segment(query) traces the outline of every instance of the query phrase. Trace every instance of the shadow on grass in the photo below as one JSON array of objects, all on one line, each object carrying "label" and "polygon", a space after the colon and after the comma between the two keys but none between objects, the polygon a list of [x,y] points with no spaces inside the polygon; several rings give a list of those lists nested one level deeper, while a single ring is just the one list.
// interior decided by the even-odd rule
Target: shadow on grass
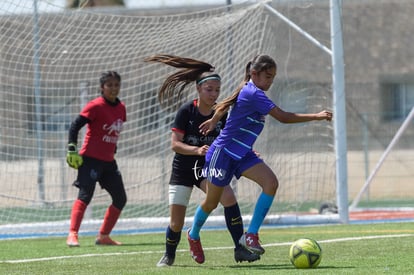
[{"label": "shadow on grass", "polygon": [[[122,242],[122,245],[120,247],[126,246],[131,247],[147,246],[152,247],[157,244],[155,244],[152,242],[144,243],[146,242],[134,243],[126,243]],[[165,243],[160,243],[159,246],[161,247],[165,246]]]},{"label": "shadow on grass", "polygon": [[[236,270],[252,270],[250,269],[259,270],[264,270],[262,271],[271,270],[296,270],[296,269],[295,267],[290,264],[253,264],[243,265],[239,264],[241,265],[215,265],[214,267],[204,266],[202,267],[205,269],[218,270],[224,268],[228,268]],[[355,269],[355,267],[351,266],[347,267],[341,266],[321,266],[314,269],[317,270],[329,270],[342,269],[340,270],[349,269]],[[177,264],[179,265],[175,265],[175,266],[183,268],[194,268],[194,265],[185,265]],[[305,269],[297,269],[298,270],[307,270]]]},{"label": "shadow on grass", "polygon": [[293,266],[290,264],[250,264],[248,265],[233,265],[229,266],[229,268],[240,269],[246,269],[265,270],[284,269],[292,269]]},{"label": "shadow on grass", "polygon": [[[132,247],[145,247],[145,246],[149,247],[153,247],[155,243],[151,242],[132,243],[126,243],[121,241],[122,245],[116,246],[118,245],[97,245],[94,243],[88,243],[82,242],[80,246],[81,247],[68,247],[72,249],[87,248],[95,247],[108,248],[113,248]],[[165,247],[165,244],[161,243],[159,245],[161,248],[163,244]]]},{"label": "shadow on grass", "polygon": [[[254,268],[256,270],[293,270],[297,269],[293,265],[289,264],[270,264],[272,265],[267,264],[263,265],[257,264],[254,265],[246,265],[240,266],[242,265],[236,265],[228,266],[229,268],[240,269],[250,269]],[[316,268],[313,268],[319,270],[334,269],[342,269],[340,270],[347,269],[353,269],[356,267],[330,266],[320,266]],[[298,269],[299,270],[306,270],[304,269]]]},{"label": "shadow on grass", "polygon": [[[252,265],[250,264],[248,265],[234,265],[228,266],[229,268],[242,269],[249,269],[253,268],[259,270],[272,270],[277,269],[282,270],[287,269],[289,270],[296,269],[293,265],[289,264],[266,264],[262,265],[260,264],[256,264]],[[320,266],[316,268],[313,268],[319,270],[332,269],[353,269],[356,267],[348,266],[350,267],[336,266]],[[304,269],[297,269],[300,270],[306,270]]]}]

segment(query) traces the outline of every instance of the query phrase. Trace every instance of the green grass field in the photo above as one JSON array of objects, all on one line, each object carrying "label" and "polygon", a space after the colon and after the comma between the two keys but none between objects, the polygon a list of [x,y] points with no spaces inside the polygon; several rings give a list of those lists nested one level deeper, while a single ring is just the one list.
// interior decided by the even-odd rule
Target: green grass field
[{"label": "green grass field", "polygon": [[[201,265],[194,262],[189,255],[187,241],[183,232],[175,263],[173,267],[157,268],[156,264],[162,255],[164,247],[164,233],[129,235],[117,235],[113,238],[124,243],[120,247],[94,246],[94,237],[80,235],[81,246],[77,248],[67,248],[64,237],[12,240],[0,240],[0,274],[163,274],[309,274],[414,274],[413,250],[414,246],[414,223],[387,223],[288,227],[263,227],[260,232],[262,244],[267,251],[258,262],[237,264],[233,258],[233,249],[230,235],[224,230],[211,231],[206,229],[201,235],[207,261]],[[305,270],[295,269],[288,259],[290,243],[301,237],[313,238],[319,242],[323,250],[322,260],[318,268]]]}]

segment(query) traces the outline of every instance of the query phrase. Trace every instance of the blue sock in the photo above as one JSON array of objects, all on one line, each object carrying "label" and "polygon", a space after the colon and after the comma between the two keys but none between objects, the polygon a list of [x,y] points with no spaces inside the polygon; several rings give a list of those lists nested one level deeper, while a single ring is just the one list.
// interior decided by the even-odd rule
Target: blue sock
[{"label": "blue sock", "polygon": [[199,240],[200,239],[200,235],[199,234],[202,226],[203,226],[209,215],[209,213],[207,213],[202,209],[200,205],[199,205],[196,210],[192,227],[189,233],[190,238],[195,240]]},{"label": "blue sock", "polygon": [[247,233],[251,233],[256,234],[258,233],[259,229],[263,222],[265,217],[267,214],[272,204],[274,197],[275,196],[268,195],[262,192],[259,197],[256,204],[253,214],[251,222],[248,228]]}]

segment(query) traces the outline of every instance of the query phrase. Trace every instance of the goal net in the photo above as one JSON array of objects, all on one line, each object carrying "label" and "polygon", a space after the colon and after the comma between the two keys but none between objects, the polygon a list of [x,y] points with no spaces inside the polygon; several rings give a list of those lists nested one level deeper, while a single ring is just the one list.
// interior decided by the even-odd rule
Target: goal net
[{"label": "goal net", "polygon": [[[174,71],[172,67],[142,62],[146,56],[161,53],[172,54],[206,61],[214,65],[223,79],[220,99],[227,96],[243,78],[245,64],[257,54],[265,53],[274,57],[278,64],[278,74],[268,95],[283,109],[295,112],[317,112],[332,106],[331,60],[329,56],[279,18],[269,13],[264,2],[248,2],[230,6],[205,8],[201,10],[186,8],[169,10],[85,9],[70,10],[56,6],[45,0],[34,1],[30,6],[15,0],[3,0],[0,6],[0,79],[1,102],[0,107],[0,221],[0,234],[10,236],[33,236],[66,234],[69,226],[70,209],[78,191],[72,184],[76,176],[76,171],[68,167],[65,161],[69,125],[87,101],[99,95],[98,77],[102,71],[117,70],[123,78],[120,98],[127,105],[127,120],[120,138],[116,158],[123,176],[128,198],[128,202],[115,229],[119,233],[164,229],[168,222],[168,185],[173,155],[170,145],[171,125],[176,111],[175,107],[161,108],[157,98],[157,92],[166,76]],[[335,158],[333,144],[333,126],[325,121],[290,125],[282,124],[268,117],[264,131],[254,147],[279,178],[280,186],[266,223],[276,224],[315,221],[330,222],[317,213],[325,202],[335,204],[336,197],[335,174]],[[275,2],[271,5],[320,41],[329,41],[329,4],[320,5],[321,1]],[[81,227],[81,232],[94,232],[98,230],[111,197],[98,187]],[[243,178],[232,183],[247,225],[261,189],[255,184]],[[195,188],[187,213],[187,225],[204,194]],[[223,211],[221,207],[214,211],[207,224],[224,224]],[[190,86],[180,103],[196,97],[195,86]]]}]

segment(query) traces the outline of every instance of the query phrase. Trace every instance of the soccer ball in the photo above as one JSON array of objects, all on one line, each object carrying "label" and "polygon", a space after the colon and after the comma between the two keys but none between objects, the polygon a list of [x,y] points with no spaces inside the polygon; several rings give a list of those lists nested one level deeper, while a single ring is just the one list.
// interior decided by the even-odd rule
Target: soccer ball
[{"label": "soccer ball", "polygon": [[322,250],[319,244],[315,240],[307,238],[303,238],[297,240],[291,245],[289,253],[289,257],[292,264],[297,268],[316,268],[319,264],[322,258]]}]

